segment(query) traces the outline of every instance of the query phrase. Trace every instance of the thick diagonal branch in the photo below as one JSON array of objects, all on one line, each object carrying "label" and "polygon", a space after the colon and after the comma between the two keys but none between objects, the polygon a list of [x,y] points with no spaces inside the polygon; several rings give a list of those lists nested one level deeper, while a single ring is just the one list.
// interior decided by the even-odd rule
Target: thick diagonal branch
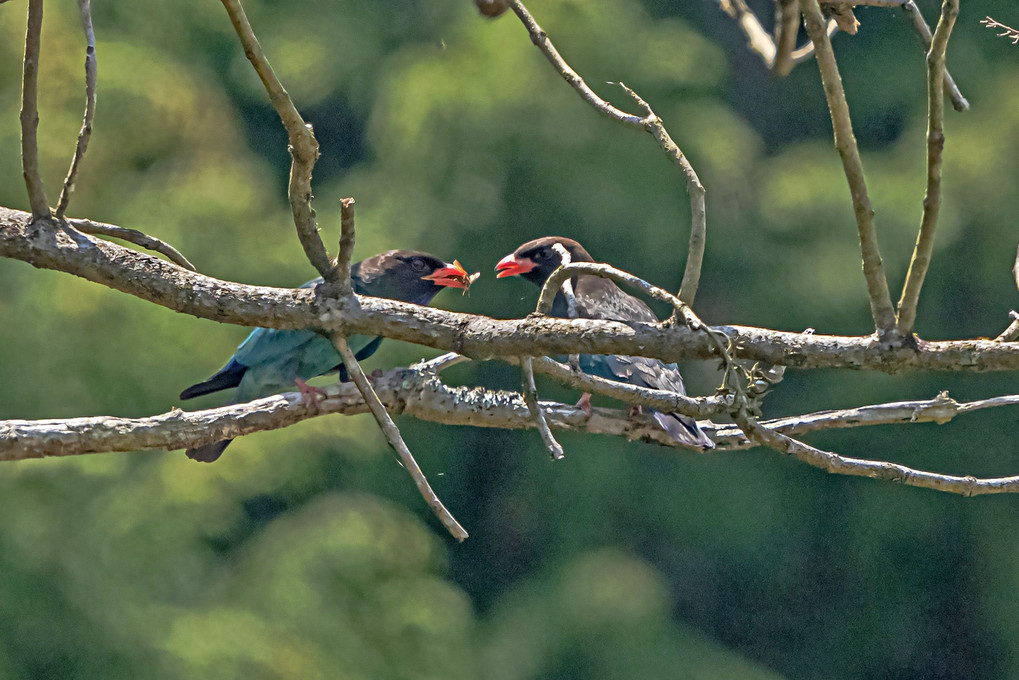
[{"label": "thick diagonal branch", "polygon": [[945,61],[947,46],[959,9],[958,0],[944,0],[941,17],[936,28],[927,58],[928,86],[927,173],[926,191],[923,203],[921,224],[899,302],[897,324],[899,334],[906,338],[913,332],[920,293],[932,256],[935,232],[941,204],[941,173],[945,138],[943,129]]},{"label": "thick diagonal branch", "polygon": [[848,106],[834,54],[826,30],[826,23],[816,0],[801,0],[807,32],[814,45],[823,85],[832,120],[835,144],[840,156],[849,186],[859,234],[864,271],[873,319],[879,335],[892,335],[895,328],[895,314],[879,249],[874,221],[874,212],[871,206],[859,152],[853,130]]}]

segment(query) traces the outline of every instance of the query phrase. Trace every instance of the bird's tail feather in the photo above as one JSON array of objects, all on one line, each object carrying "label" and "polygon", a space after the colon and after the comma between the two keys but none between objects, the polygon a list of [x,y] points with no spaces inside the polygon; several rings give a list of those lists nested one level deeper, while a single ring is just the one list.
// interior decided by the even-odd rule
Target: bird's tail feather
[{"label": "bird's tail feather", "polygon": [[218,459],[225,449],[233,439],[226,439],[198,447],[189,448],[185,451],[188,458],[201,462],[210,463]]},{"label": "bird's tail feather", "polygon": [[227,365],[209,379],[186,388],[180,395],[180,399],[185,400],[229,388],[239,385],[247,367],[232,359]]},{"label": "bird's tail feather", "polygon": [[677,442],[691,446],[698,447],[706,450],[715,448],[715,443],[702,431],[693,418],[677,413],[662,413],[654,410],[653,415],[655,419]]}]

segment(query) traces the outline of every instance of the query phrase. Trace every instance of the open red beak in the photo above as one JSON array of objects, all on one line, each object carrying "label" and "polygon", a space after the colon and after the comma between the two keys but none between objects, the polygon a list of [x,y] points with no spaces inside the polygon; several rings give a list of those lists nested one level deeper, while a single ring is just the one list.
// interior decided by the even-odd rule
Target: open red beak
[{"label": "open red beak", "polygon": [[498,272],[497,278],[501,278],[523,274],[528,272],[534,269],[536,265],[532,260],[525,258],[516,258],[514,254],[509,254],[500,260],[494,269]]},{"label": "open red beak", "polygon": [[444,266],[431,274],[420,278],[431,281],[437,285],[463,289],[467,289],[481,274],[470,275],[456,259],[452,264],[444,263]]}]

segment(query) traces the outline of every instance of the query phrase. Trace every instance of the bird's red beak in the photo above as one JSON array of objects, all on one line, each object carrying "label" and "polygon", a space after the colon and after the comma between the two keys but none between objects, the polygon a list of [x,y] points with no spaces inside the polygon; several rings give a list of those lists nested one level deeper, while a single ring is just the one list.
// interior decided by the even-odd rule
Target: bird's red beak
[{"label": "bird's red beak", "polygon": [[498,273],[496,278],[501,278],[523,274],[529,272],[534,269],[536,265],[534,261],[526,258],[518,258],[512,253],[499,260],[495,268]]},{"label": "bird's red beak", "polygon": [[456,259],[452,264],[444,262],[444,266],[431,274],[421,277],[422,279],[431,281],[440,286],[458,288],[466,290],[481,274],[470,275]]}]

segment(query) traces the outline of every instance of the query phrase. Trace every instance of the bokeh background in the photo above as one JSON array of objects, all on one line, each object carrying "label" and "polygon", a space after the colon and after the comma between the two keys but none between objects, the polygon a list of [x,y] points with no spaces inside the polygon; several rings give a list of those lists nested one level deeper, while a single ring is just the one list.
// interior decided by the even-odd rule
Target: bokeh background
[{"label": "bokeh background", "polygon": [[[492,678],[1019,678],[1019,497],[964,498],[861,479],[830,476],[766,450],[704,455],[605,438],[562,435],[567,458],[553,464],[535,434],[458,428],[401,419],[403,431],[441,497],[472,534],[464,545],[454,543],[429,514],[369,418],[326,417],[238,440],[214,466],[194,464],[178,450],[4,464],[0,477],[0,678]],[[357,197],[359,258],[393,247],[424,249],[486,273],[467,298],[445,293],[435,302],[447,308],[511,317],[530,311],[536,293],[525,281],[493,279],[493,263],[524,240],[551,233],[577,237],[595,255],[669,288],[680,284],[689,219],[682,179],[649,137],[599,117],[551,70],[513,15],[485,21],[469,1],[245,2],[267,54],[322,144],[314,187],[325,241],[336,243],[340,197]],[[708,189],[709,246],[696,310],[708,321],[853,334],[871,330],[851,208],[815,67],[804,63],[786,80],[773,80],[714,0],[532,0],[531,9],[568,59],[602,95],[628,106],[614,82],[622,79],[654,105]],[[299,247],[286,205],[287,139],[218,2],[185,0],[171,3],[95,3],[100,85],[95,132],[70,213],[145,230],[173,243],[206,274],[238,281],[293,287],[314,276]],[[181,389],[218,369],[247,331],[180,315],[67,275],[0,260],[0,418],[53,418],[99,414],[140,416],[167,411]],[[977,23],[985,14],[1019,25],[1014,2],[964,0],[948,63],[974,109],[946,114],[945,193],[935,257],[921,303],[917,330],[928,339],[997,335],[1018,303],[1010,270],[1017,240],[1015,203],[1019,164],[1019,49]],[[924,182],[925,64],[906,17],[894,11],[860,8],[861,33],[836,39],[892,287],[900,287],[919,218]],[[993,476],[1019,473],[1014,411],[995,410],[936,425],[897,426],[811,436],[810,442],[853,456],[882,458],[947,473]],[[1014,376],[791,371],[766,404],[770,416],[950,393],[961,400],[1015,392]],[[81,120],[83,46],[74,1],[47,4],[41,79],[41,161],[50,200],[55,201]],[[19,162],[18,115],[25,2],[0,7],[0,204],[27,209]],[[515,369],[488,363],[451,368],[449,380],[500,387],[518,385]],[[434,352],[389,340],[368,367],[399,365]],[[716,366],[692,361],[685,369],[692,392],[712,393]],[[542,396],[574,400],[575,393],[547,384]],[[920,0],[931,22],[940,4]]]}]

